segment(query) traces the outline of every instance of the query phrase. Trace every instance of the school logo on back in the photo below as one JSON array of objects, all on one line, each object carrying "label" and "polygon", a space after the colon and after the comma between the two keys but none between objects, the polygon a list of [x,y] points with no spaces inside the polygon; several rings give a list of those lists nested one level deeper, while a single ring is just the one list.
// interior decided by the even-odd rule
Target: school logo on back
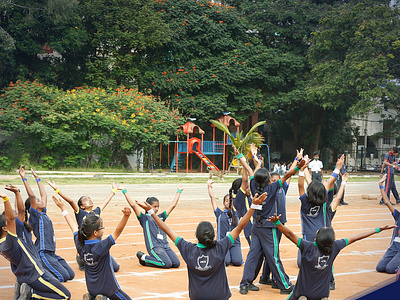
[{"label": "school logo on back", "polygon": [[85,253],[84,256],[84,261],[85,261],[87,265],[92,266],[98,263],[96,262],[94,262],[93,259],[93,254],[91,253]]},{"label": "school logo on back", "polygon": [[321,270],[325,269],[328,265],[328,261],[330,256],[329,255],[327,256],[323,255],[318,258],[318,262],[316,266],[314,267],[317,269]]},{"label": "school logo on back", "polygon": [[316,217],[318,214],[320,210],[320,206],[313,206],[315,207],[311,207],[308,214],[307,215],[307,216],[312,217]]},{"label": "school logo on back", "polygon": [[209,256],[202,255],[197,258],[197,266],[194,268],[201,271],[205,271],[211,268],[213,268],[212,267],[208,265],[209,261]]}]

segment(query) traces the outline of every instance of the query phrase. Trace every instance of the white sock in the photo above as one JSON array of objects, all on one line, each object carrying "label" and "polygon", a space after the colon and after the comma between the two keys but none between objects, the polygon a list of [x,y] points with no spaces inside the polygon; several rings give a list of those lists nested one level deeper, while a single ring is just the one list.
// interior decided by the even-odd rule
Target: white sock
[{"label": "white sock", "polygon": [[144,261],[145,261],[146,255],[147,254],[144,254],[141,256],[141,260]]}]

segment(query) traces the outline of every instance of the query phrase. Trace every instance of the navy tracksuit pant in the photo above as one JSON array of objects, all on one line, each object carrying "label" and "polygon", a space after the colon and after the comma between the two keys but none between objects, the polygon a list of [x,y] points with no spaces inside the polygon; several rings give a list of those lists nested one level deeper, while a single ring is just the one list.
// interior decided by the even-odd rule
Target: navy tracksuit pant
[{"label": "navy tracksuit pant", "polygon": [[248,285],[253,282],[256,269],[262,259],[263,254],[274,278],[280,290],[290,288],[290,283],[288,275],[285,273],[279,254],[279,245],[282,234],[277,228],[260,227],[254,224],[252,228],[252,235],[250,249],[245,263],[243,275],[240,285]]},{"label": "navy tracksuit pant", "polygon": [[[389,201],[390,199],[390,192],[392,191],[394,197],[395,197],[397,204],[400,200],[399,195],[395,184],[394,177],[394,171],[393,173],[389,170],[388,169],[387,178],[385,182],[385,193],[387,194]],[[383,202],[383,197],[381,201]]]}]

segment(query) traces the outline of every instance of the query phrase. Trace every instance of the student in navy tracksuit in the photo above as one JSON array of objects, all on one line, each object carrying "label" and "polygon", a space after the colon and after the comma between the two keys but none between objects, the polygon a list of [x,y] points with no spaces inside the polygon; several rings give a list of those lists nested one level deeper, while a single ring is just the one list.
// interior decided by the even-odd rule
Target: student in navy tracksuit
[{"label": "student in navy tracksuit", "polygon": [[[260,163],[256,155],[257,150],[252,144],[251,149],[256,166],[254,176],[252,176],[253,172],[247,163],[242,154],[238,154],[238,158],[243,166],[250,175],[250,186],[252,194],[267,192],[267,198],[254,215],[255,221],[252,227],[252,238],[250,248],[245,265],[242,279],[240,285],[240,294],[247,294],[248,290],[256,291],[260,289],[254,286],[252,282],[254,278],[254,272],[261,258],[263,252],[265,256],[274,278],[282,294],[287,294],[291,292],[293,287],[289,280],[288,276],[285,272],[279,256],[279,242],[281,235],[272,223],[265,221],[269,216],[277,210],[276,203],[276,194],[286,181],[289,178],[298,170],[297,164],[299,160],[301,168],[305,163],[299,159],[302,157],[302,151],[297,153],[300,158],[295,159],[291,168],[281,179],[274,183],[270,183],[270,178],[268,170],[260,167]],[[238,151],[234,149],[236,155]]]},{"label": "student in navy tracksuit", "polygon": [[30,212],[29,223],[33,227],[33,232],[36,238],[35,245],[43,262],[44,267],[61,282],[65,282],[74,278],[75,274],[72,269],[62,257],[56,255],[56,245],[53,224],[47,214],[47,195],[39,177],[33,169],[31,169],[32,173],[36,180],[40,193],[41,197],[40,199],[35,196],[25,177],[25,171],[21,165],[19,171],[19,172],[29,197],[29,198],[25,203],[26,210]]},{"label": "student in navy tracksuit", "polygon": [[[103,211],[117,192],[117,191],[123,189],[119,186],[112,182],[112,190],[110,193],[102,203],[102,204],[94,209],[93,210],[94,204],[90,197],[86,196],[81,196],[76,204],[73,200],[58,189],[54,181],[53,182],[46,180],[47,183],[53,188],[56,193],[61,196],[64,200],[68,202],[75,212],[75,216],[79,229],[84,218],[91,214],[96,214],[100,216]],[[83,271],[84,269],[84,263],[81,257],[77,253],[76,259],[80,270]],[[113,266],[114,272],[119,272],[120,266],[112,256],[111,258]]]},{"label": "student in navy tracksuit", "polygon": [[385,187],[381,185],[386,181],[386,175],[384,175],[379,182],[380,189],[383,200],[386,205],[390,211],[396,223],[396,227],[393,231],[393,233],[390,245],[384,255],[378,263],[375,269],[379,272],[383,272],[387,273],[392,274],[396,273],[400,268],[400,233],[399,235],[400,227],[400,212],[396,209],[394,207],[390,202],[388,197],[385,191]]},{"label": "student in navy tracksuit", "polygon": [[[391,190],[394,196],[396,200],[396,204],[400,204],[400,198],[395,184],[394,175],[395,175],[394,171],[394,167],[397,167],[398,165],[396,161],[396,157],[398,154],[398,147],[394,146],[388,153],[386,153],[382,168],[386,169],[385,170],[386,175],[387,173],[385,184],[385,192],[389,200],[390,200],[390,194]],[[382,198],[380,202],[381,206],[385,204],[383,198]],[[381,171],[381,175],[383,175],[382,173]]]},{"label": "student in navy tracksuit", "polygon": [[[9,200],[9,196],[1,195],[0,196],[3,199],[5,212],[0,215],[0,228],[1,232],[0,239],[0,254],[10,261],[12,271],[16,276],[18,284],[20,284],[19,297],[20,300],[30,300],[31,298],[40,299],[70,299],[71,295],[67,289],[43,267],[42,262],[31,240],[29,241],[30,232],[24,225],[19,229],[21,236],[26,236],[26,241],[17,236],[16,222],[16,218]],[[11,190],[17,195],[15,191]]]},{"label": "student in navy tracksuit", "polygon": [[269,218],[282,233],[299,248],[302,256],[300,268],[295,286],[288,300],[296,300],[306,296],[306,299],[324,299],[328,297],[330,292],[330,281],[332,265],[335,259],[341,250],[348,245],[354,242],[370,236],[383,230],[391,229],[396,226],[387,226],[379,227],[367,232],[351,236],[347,238],[339,240],[335,240],[335,233],[331,227],[323,227],[318,230],[316,234],[315,241],[309,241],[302,239],[297,236],[288,228],[279,221],[280,216],[274,215]]},{"label": "student in navy tracksuit", "polygon": [[102,240],[105,228],[101,217],[95,214],[89,214],[83,221],[79,230],[66,208],[64,202],[60,199],[53,196],[54,203],[60,208],[66,221],[73,232],[76,248],[79,254],[83,259],[85,263],[85,277],[87,289],[89,293],[84,294],[83,299],[88,300],[96,296],[96,299],[127,300],[131,299],[126,293],[122,291],[116,279],[111,260],[110,249],[122,232],[128,221],[132,210],[126,206],[122,211],[123,215],[121,220],[111,235]]},{"label": "student in navy tracksuit", "polygon": [[[343,180],[343,177],[346,172],[346,166],[344,163],[343,165],[339,171],[338,177],[336,181],[338,191],[339,190],[340,190],[341,185]],[[344,201],[344,190],[343,193],[340,199],[339,205],[348,205],[348,203]],[[341,154],[339,154],[338,157],[338,159],[343,155]],[[336,166],[335,167],[336,169]]]},{"label": "student in navy tracksuit", "polygon": [[[126,189],[122,190],[129,204],[133,209],[143,229],[145,243],[148,255],[141,251],[138,251],[136,255],[141,265],[151,267],[155,267],[167,269],[170,268],[178,268],[180,265],[180,261],[175,252],[170,247],[165,233],[156,223],[150,215],[141,213],[138,206],[134,203],[128,194]],[[183,189],[182,187],[178,187],[175,197],[171,205],[167,209],[167,210],[159,214],[159,218],[165,221],[177,204]],[[159,200],[155,197],[148,197],[146,200],[153,208],[157,213],[159,209]]]},{"label": "student in navy tracksuit", "polygon": [[[213,210],[217,220],[217,240],[219,241],[226,237],[237,225],[240,217],[240,215],[232,208],[233,200],[232,194],[225,195],[223,199],[224,210],[222,211],[217,205],[216,200],[213,193],[212,186],[214,181],[210,179],[207,183],[208,192],[210,197]],[[231,263],[235,266],[240,266],[243,264],[243,260],[241,248],[240,236],[237,237],[233,245],[230,247],[225,259],[226,266],[230,265]]]},{"label": "student in navy tracksuit", "polygon": [[196,231],[196,236],[198,240],[197,244],[188,242],[179,236],[166,225],[155,213],[152,207],[147,202],[141,203],[135,202],[145,210],[147,214],[151,215],[160,228],[168,235],[178,248],[187,266],[189,282],[189,298],[199,300],[226,300],[230,298],[231,294],[227,278],[225,262],[225,256],[229,249],[234,243],[235,240],[246,225],[254,211],[253,205],[258,205],[266,199],[265,193],[253,199],[253,204],[239,223],[226,237],[219,241],[214,240],[215,235],[213,226],[210,222],[204,221],[199,224]]}]

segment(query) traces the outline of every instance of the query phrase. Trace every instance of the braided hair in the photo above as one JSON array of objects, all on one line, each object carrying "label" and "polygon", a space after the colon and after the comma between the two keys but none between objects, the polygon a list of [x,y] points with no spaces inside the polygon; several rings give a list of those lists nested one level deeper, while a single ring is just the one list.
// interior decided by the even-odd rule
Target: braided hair
[{"label": "braided hair", "polygon": [[78,232],[78,238],[79,242],[83,245],[85,241],[85,240],[89,239],[91,235],[94,231],[99,230],[101,226],[102,220],[99,215],[93,213],[89,213],[83,220]]},{"label": "braided hair", "polygon": [[[259,196],[260,195],[264,192],[264,188],[270,184],[270,174],[268,170],[264,168],[259,168],[254,174],[254,179],[256,186],[256,192]],[[261,223],[261,218],[262,210],[257,210],[257,214],[256,221],[257,223]]]},{"label": "braided hair", "polygon": [[332,247],[335,240],[335,235],[334,230],[330,227],[322,227],[317,231],[315,240],[318,248],[324,255],[330,255],[332,252]]},{"label": "braided hair", "polygon": [[[232,218],[232,226],[235,227],[236,227],[238,223],[238,219],[233,206],[233,194],[237,194],[237,192],[241,186],[242,182],[242,180],[243,179],[239,178],[235,180],[234,180],[230,189],[229,190],[229,194],[226,196],[229,196],[229,208],[227,214],[229,218]],[[225,199],[226,195],[224,198]]]},{"label": "braided hair", "polygon": [[217,242],[217,241],[213,239],[215,238],[215,234],[214,229],[211,223],[207,221],[202,221],[204,222],[200,222],[196,230],[196,237],[200,243],[204,245],[209,248],[214,248]]},{"label": "braided hair", "polygon": [[28,198],[25,202],[25,207],[24,214],[25,216],[24,221],[23,223],[25,228],[28,232],[32,232],[33,230],[32,226],[28,223],[29,216],[28,215],[29,210],[31,206],[30,203],[30,198]]}]

